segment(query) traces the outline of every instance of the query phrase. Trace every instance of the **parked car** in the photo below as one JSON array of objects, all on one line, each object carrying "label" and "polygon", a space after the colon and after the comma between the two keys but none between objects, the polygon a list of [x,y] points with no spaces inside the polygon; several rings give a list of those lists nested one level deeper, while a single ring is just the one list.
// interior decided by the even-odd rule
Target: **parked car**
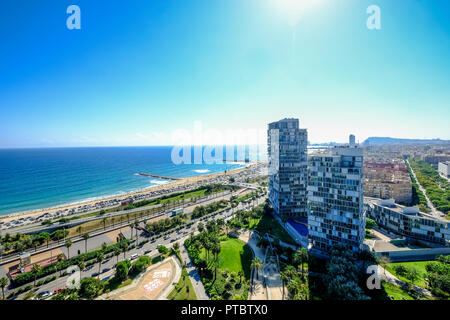
[{"label": "parked car", "polygon": [[49,291],[42,291],[44,292],[40,292],[38,295],[38,296],[40,299],[44,299],[51,296],[53,294]]},{"label": "parked car", "polygon": [[59,288],[54,291],[54,294],[58,294],[67,288],[65,287],[63,288]]},{"label": "parked car", "polygon": [[137,254],[133,254],[132,256],[131,254],[130,260],[134,260],[138,258],[140,256]]}]

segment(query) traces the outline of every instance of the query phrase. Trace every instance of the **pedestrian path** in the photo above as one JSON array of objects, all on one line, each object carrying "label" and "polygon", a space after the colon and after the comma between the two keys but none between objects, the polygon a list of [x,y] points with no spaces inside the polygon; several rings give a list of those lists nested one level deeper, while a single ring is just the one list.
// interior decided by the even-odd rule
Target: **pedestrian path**
[{"label": "pedestrian path", "polygon": [[193,286],[198,300],[210,300],[209,296],[207,295],[204,287],[200,277],[191,259],[190,258],[184,245],[183,245],[181,246],[180,247],[180,253],[185,265],[192,284]]}]

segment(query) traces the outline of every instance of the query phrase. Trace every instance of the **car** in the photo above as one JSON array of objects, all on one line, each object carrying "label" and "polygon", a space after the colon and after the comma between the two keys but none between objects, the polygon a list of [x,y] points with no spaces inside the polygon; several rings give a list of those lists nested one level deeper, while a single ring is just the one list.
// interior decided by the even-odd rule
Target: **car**
[{"label": "car", "polygon": [[107,259],[103,261],[102,264],[105,264],[111,260],[109,259]]},{"label": "car", "polygon": [[146,255],[152,252],[151,251],[151,250],[147,250],[143,253],[146,254]]},{"label": "car", "polygon": [[130,260],[134,260],[138,258],[140,256],[137,254],[133,254],[132,256],[131,254]]},{"label": "car", "polygon": [[96,272],[92,274],[92,277],[96,277],[100,274],[97,272]]},{"label": "car", "polygon": [[102,274],[103,273],[107,272],[111,270],[111,268],[105,268],[102,270]]},{"label": "car", "polygon": [[170,243],[171,242],[172,243],[176,241],[178,239],[171,239]]},{"label": "car", "polygon": [[63,288],[59,288],[55,290],[54,289],[54,294],[58,294],[65,290],[67,288],[65,287]]},{"label": "car", "polygon": [[40,299],[44,299],[51,296],[53,294],[49,291],[42,291],[44,292],[40,292],[38,295],[38,296]]}]

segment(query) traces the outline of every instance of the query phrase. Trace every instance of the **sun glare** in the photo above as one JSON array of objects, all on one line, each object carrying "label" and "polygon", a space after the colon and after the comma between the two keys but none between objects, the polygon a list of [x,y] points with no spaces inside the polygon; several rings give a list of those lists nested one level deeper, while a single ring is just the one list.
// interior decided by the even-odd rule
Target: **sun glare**
[{"label": "sun glare", "polygon": [[299,22],[301,18],[303,13],[308,9],[314,6],[322,0],[272,0],[272,1],[279,12],[288,19],[290,24],[294,26]]}]

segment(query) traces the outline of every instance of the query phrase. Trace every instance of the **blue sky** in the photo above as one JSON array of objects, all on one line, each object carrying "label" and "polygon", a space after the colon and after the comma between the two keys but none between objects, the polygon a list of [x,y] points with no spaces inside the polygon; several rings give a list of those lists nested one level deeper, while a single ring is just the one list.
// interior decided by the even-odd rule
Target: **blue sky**
[{"label": "blue sky", "polygon": [[[223,131],[249,128],[265,131],[267,123],[286,117],[298,117],[302,127],[308,128],[310,142],[345,141],[351,132],[361,141],[370,136],[450,139],[448,120],[450,113],[450,3],[446,0],[404,0],[398,1],[366,0],[132,0],[128,1],[64,0],[5,0],[0,2],[0,147],[38,147],[124,145],[171,145],[173,131],[181,129],[192,130],[194,121],[201,121],[204,128]],[[74,3],[81,8],[81,30],[68,30],[66,8]],[[381,9],[381,30],[368,30],[366,7],[377,4]],[[304,1],[298,8],[299,18],[294,25],[290,16],[295,10],[295,1]]]}]

